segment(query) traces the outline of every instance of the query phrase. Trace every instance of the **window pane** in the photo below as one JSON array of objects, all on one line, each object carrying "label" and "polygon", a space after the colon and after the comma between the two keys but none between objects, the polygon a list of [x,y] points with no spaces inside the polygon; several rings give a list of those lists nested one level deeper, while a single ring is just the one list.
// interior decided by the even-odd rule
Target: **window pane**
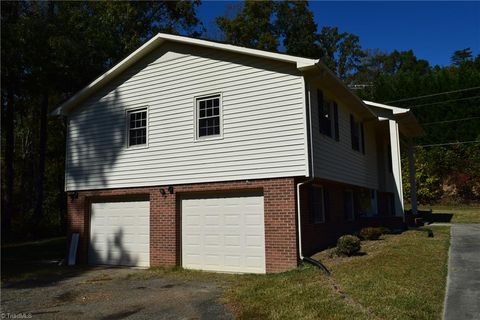
[{"label": "window pane", "polygon": [[129,121],[128,142],[129,146],[141,145],[146,144],[147,111],[141,110],[143,111],[134,111],[129,113],[128,117]]},{"label": "window pane", "polygon": [[209,98],[203,98],[203,100],[198,100],[198,117],[197,122],[198,128],[198,137],[216,135],[220,135],[220,102],[218,97],[213,97]]}]

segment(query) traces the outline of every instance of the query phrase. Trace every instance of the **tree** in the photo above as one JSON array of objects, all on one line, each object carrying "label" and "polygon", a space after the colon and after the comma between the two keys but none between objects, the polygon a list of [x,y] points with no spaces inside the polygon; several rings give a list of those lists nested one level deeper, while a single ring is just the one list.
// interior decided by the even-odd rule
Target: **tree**
[{"label": "tree", "polygon": [[364,54],[361,48],[358,36],[346,32],[340,33],[336,27],[323,27],[319,34],[313,15],[306,1],[286,1],[282,2],[264,1],[245,1],[242,9],[233,17],[222,16],[217,18],[217,23],[224,36],[224,41],[237,45],[271,51],[282,51],[292,55],[314,58],[321,58],[325,64],[341,78],[349,82],[360,64]]},{"label": "tree", "polygon": [[235,18],[230,18],[223,16],[215,19],[221,31],[224,33],[226,42],[236,45],[270,51],[276,51],[278,44],[278,37],[274,25],[270,19],[275,11],[275,3],[270,0],[266,1],[245,1],[242,9]]},{"label": "tree", "polygon": [[454,52],[451,58],[452,64],[457,65],[457,66],[464,62],[472,60],[473,56],[472,52],[470,48],[464,48],[466,49],[458,50],[454,51]]},{"label": "tree", "polygon": [[[373,86],[366,90],[358,91],[362,98],[383,102],[451,91],[478,86],[480,77],[480,59],[470,59],[448,66],[430,66],[427,61],[418,58],[411,51],[394,51],[390,53],[373,52],[363,64],[357,79],[368,79]],[[416,162],[419,199],[424,202],[449,201],[480,201],[480,189],[479,144],[454,145],[448,146],[436,146],[425,148],[416,148],[417,157]],[[480,122],[477,118],[465,121],[428,124],[434,122],[457,119],[480,117],[480,100],[478,96],[480,90],[472,90],[468,92],[462,92],[404,101],[394,102],[395,106],[410,108],[424,128],[426,135],[417,139],[419,145],[461,141],[480,140]],[[405,186],[408,188],[408,177]]]},{"label": "tree", "polygon": [[308,2],[304,1],[285,1],[277,3],[275,28],[279,37],[283,38],[283,46],[288,54],[299,56],[314,58],[318,56],[319,51],[317,37],[317,26],[314,20],[313,14],[308,6]]},{"label": "tree", "polygon": [[[2,2],[1,20],[2,24],[2,141],[5,155],[2,159],[2,170],[5,174],[2,184],[2,209],[11,214],[3,214],[4,222],[13,217],[12,222],[18,233],[26,234],[34,230],[50,231],[46,227],[34,228],[33,224],[43,224],[47,221],[58,221],[65,209],[65,197],[63,189],[65,125],[61,120],[47,117],[48,113],[56,106],[123,58],[158,31],[199,36],[203,30],[194,12],[200,1],[102,2],[26,2]],[[52,210],[45,211],[46,207]]]}]

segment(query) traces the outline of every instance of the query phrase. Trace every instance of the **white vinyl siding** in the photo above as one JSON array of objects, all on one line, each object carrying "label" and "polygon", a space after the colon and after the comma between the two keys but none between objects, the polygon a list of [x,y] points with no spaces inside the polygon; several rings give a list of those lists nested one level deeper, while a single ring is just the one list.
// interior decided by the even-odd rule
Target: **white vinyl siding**
[{"label": "white vinyl siding", "polygon": [[[209,49],[195,48],[167,43],[89,100],[69,117],[67,147],[66,190],[76,190],[113,188],[141,186],[297,176],[305,176],[308,171],[306,152],[303,80],[293,64],[285,64],[247,56],[228,54]],[[196,144],[195,111],[195,98],[212,94],[221,94],[222,122],[222,139],[206,139]],[[125,148],[125,111],[148,105],[148,149]]]},{"label": "white vinyl siding", "polygon": [[314,169],[315,177],[336,181],[372,189],[378,189],[378,174],[376,148],[376,142],[374,128],[375,124],[373,120],[364,124],[365,154],[352,149],[350,123],[350,115],[355,113],[345,105],[339,97],[332,96],[328,92],[324,91],[324,98],[337,101],[338,114],[339,142],[319,132],[318,117],[316,86],[310,86],[310,92],[312,111],[312,130]]}]

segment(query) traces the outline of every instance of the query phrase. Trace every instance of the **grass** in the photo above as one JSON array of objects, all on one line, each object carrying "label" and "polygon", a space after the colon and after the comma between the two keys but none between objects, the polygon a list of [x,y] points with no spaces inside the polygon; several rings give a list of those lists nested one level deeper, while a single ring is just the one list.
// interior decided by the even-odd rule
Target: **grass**
[{"label": "grass", "polygon": [[[437,221],[439,220],[443,221],[445,219],[441,219],[442,216],[446,218],[452,218],[449,222],[454,223],[480,223],[480,206],[449,206],[435,205],[433,206],[422,206],[418,209],[423,210],[428,210],[432,209],[434,215],[431,217]],[[454,215],[450,217],[449,215]]]},{"label": "grass", "polygon": [[[434,237],[429,239],[424,231],[408,231],[398,235],[384,235],[380,240],[362,242],[362,255],[351,257],[337,257],[332,254],[332,249],[321,252],[315,256],[323,262],[332,272],[331,277],[327,277],[317,268],[307,264],[288,272],[278,274],[256,275],[246,275],[224,274],[184,270],[180,268],[152,268],[143,272],[134,272],[128,277],[165,277],[185,281],[205,281],[214,282],[225,289],[221,301],[229,307],[237,318],[244,319],[441,319],[447,270],[447,259],[449,243],[449,227],[431,227],[434,231]],[[54,258],[63,252],[63,239],[52,240],[6,247],[2,248],[2,257],[16,258],[28,265],[27,259]],[[24,278],[29,276],[40,277],[47,273],[32,272],[29,268],[13,272]]]},{"label": "grass", "polygon": [[59,267],[55,262],[65,257],[66,241],[65,237],[54,238],[20,243],[7,244],[2,246],[1,250],[2,282],[6,280],[26,280],[42,278],[48,276],[58,275],[71,271],[71,269]]},{"label": "grass", "polygon": [[226,288],[222,299],[239,319],[441,319],[447,272],[447,262],[450,233],[448,227],[433,227],[434,238],[428,238],[425,231],[408,231],[398,235],[384,235],[381,240],[362,242],[362,255],[342,258],[332,255],[332,249],[324,251],[316,255],[332,272],[332,277],[327,277],[312,265],[304,265],[292,271],[278,274],[256,275],[232,275],[175,269],[154,268],[143,275],[180,278],[186,281],[215,281]]}]

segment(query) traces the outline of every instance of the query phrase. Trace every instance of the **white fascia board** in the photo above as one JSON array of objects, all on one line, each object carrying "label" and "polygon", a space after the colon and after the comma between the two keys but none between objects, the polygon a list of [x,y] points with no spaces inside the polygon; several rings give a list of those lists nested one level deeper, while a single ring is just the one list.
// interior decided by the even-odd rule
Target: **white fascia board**
[{"label": "white fascia board", "polygon": [[295,63],[297,68],[300,70],[314,66],[319,60],[310,59],[260,50],[247,48],[226,44],[204,40],[180,36],[162,33],[158,33],[148,41],[120,62],[77,93],[52,112],[51,115],[57,116],[62,115],[67,115],[69,111],[91,95],[96,90],[110,81],[149,53],[165,41],[170,41],[174,42],[200,46],[237,53],[249,55],[274,60],[291,63]]},{"label": "white fascia board", "polygon": [[162,33],[158,33],[157,36],[164,39],[176,42],[189,44],[207,47],[227,51],[244,54],[266,58],[279,61],[296,63],[298,68],[300,69],[304,67],[312,66],[316,64],[318,60],[311,59],[284,54],[271,52],[262,50],[254,49],[221,43],[205,40],[181,36]]},{"label": "white fascia board", "polygon": [[158,35],[152,38],[124,59],[81,90],[53,111],[50,115],[66,115],[71,107],[75,106],[78,102],[87,97],[96,90],[96,88],[106,83],[111,80],[130,66],[139,60],[153,49],[160,41]]},{"label": "white fascia board", "polygon": [[392,110],[393,114],[399,114],[406,113],[410,111],[410,109],[396,107],[375,102],[364,100],[363,101],[365,104],[380,108],[389,109],[387,110]]}]

